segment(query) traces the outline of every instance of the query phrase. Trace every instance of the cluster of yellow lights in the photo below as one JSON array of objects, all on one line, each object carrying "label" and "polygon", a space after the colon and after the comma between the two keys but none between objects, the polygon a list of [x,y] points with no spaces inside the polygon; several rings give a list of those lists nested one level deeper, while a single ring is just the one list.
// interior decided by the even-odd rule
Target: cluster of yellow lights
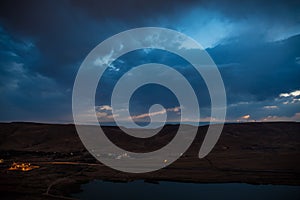
[{"label": "cluster of yellow lights", "polygon": [[31,163],[18,163],[14,162],[10,168],[7,170],[14,171],[28,171],[39,168],[39,166],[35,166],[30,164]]}]

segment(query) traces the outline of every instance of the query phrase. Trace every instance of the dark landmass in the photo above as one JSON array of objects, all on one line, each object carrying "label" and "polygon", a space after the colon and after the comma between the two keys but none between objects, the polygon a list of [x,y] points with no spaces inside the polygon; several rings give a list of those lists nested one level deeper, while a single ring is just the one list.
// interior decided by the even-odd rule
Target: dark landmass
[{"label": "dark landmass", "polygon": [[[207,183],[226,183],[230,182],[258,184],[300,185],[300,123],[292,122],[275,122],[273,123],[252,123],[226,124],[217,144],[209,155],[203,159],[198,159],[198,153],[203,139],[206,133],[207,126],[199,127],[198,134],[190,148],[176,161],[164,169],[149,173],[139,174],[122,173],[105,166],[92,157],[82,144],[73,125],[40,124],[36,123],[0,123],[0,159],[4,159],[0,162],[0,199],[68,199],[71,193],[80,191],[80,184],[86,183],[94,179],[125,182],[142,179],[148,182],[154,182],[163,180],[172,181]],[[171,140],[178,129],[178,125],[166,125],[161,132],[152,138],[144,139],[135,139],[126,135],[117,127],[104,127],[104,131],[110,139],[118,145],[132,151],[139,152],[152,151],[163,146]],[[25,172],[21,171],[9,171],[8,169],[13,162],[28,162],[40,166],[40,168]]]}]

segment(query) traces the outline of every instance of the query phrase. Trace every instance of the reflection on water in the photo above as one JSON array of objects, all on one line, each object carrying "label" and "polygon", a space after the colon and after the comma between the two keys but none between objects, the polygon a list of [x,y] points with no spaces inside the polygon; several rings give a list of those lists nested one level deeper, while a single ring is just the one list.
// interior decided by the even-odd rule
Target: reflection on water
[{"label": "reflection on water", "polygon": [[146,183],[142,181],[137,181],[126,183],[117,183],[100,181],[93,181],[87,184],[81,185],[82,192],[81,192],[72,196],[81,199],[97,200],[100,199],[109,199],[152,200],[166,199],[179,200],[184,199],[207,200],[205,199],[214,200],[224,199],[237,200],[261,200],[265,199],[280,200],[282,199],[287,200],[300,199],[300,186],[286,186],[282,185],[278,186],[274,185],[254,185],[239,183],[208,184],[183,183],[173,182],[161,182],[157,184]]}]

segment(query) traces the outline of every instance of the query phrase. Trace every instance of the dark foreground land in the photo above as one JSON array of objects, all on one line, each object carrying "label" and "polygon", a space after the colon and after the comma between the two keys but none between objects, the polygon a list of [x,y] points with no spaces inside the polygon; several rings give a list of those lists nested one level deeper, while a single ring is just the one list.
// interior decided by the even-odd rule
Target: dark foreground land
[{"label": "dark foreground land", "polygon": [[[286,122],[278,123],[258,123],[226,124],[219,140],[211,153],[203,159],[198,159],[198,152],[207,129],[206,125],[199,128],[197,136],[188,151],[184,154],[177,161],[165,168],[155,172],[140,174],[131,174],[119,172],[104,166],[91,156],[85,149],[77,135],[74,125],[66,125],[23,123],[0,123],[0,159],[4,159],[0,162],[0,199],[68,199],[69,194],[80,190],[80,184],[96,179],[125,182],[140,179],[151,182],[163,180],[188,182],[211,183],[217,183],[238,182],[256,184],[300,185],[300,123]],[[170,141],[176,132],[178,125],[166,125],[158,135],[148,139],[135,139],[125,135],[116,127],[105,127],[104,131],[110,139],[118,145],[129,150],[138,152],[151,151],[158,149]],[[41,167],[30,171],[7,171],[13,162],[28,162]]]}]

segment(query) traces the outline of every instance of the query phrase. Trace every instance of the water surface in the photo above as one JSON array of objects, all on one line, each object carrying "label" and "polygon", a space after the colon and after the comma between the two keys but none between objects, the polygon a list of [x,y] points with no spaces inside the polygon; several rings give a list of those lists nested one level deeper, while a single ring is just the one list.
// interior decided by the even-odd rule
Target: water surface
[{"label": "water surface", "polygon": [[119,199],[142,200],[156,200],[165,199],[180,200],[184,199],[193,200],[228,200],[263,200],[267,199],[274,200],[300,200],[300,186],[270,185],[254,185],[239,183],[231,183],[213,184],[169,182],[164,181],[157,184],[147,183],[143,181],[137,181],[126,183],[118,183],[96,180],[81,186],[82,192],[81,192],[72,196],[81,199],[97,200],[100,199]]}]

